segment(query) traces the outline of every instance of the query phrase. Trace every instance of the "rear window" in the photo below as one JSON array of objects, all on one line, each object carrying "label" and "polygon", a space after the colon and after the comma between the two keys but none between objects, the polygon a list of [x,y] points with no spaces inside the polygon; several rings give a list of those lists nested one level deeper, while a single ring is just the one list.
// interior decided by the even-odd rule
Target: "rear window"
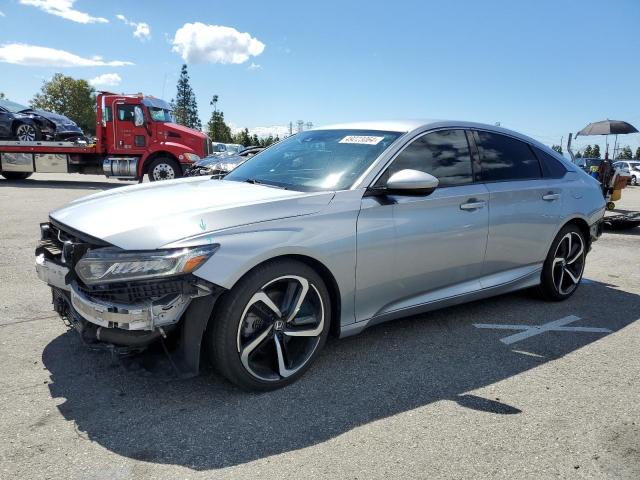
[{"label": "rear window", "polygon": [[541,178],[542,174],[539,163],[528,144],[508,136],[489,132],[477,131],[475,137],[481,160],[481,172],[480,176],[482,182],[534,179]]},{"label": "rear window", "polygon": [[555,158],[549,154],[535,147],[533,147],[536,155],[540,161],[542,168],[543,172],[543,176],[547,178],[562,178],[567,171],[560,161]]}]

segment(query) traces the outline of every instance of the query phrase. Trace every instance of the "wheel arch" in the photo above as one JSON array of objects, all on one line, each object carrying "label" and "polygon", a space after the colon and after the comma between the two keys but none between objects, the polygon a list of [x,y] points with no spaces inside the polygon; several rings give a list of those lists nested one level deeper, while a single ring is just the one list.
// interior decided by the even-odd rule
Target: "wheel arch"
[{"label": "wheel arch", "polygon": [[565,227],[569,225],[576,225],[580,230],[584,237],[585,241],[587,245],[587,251],[591,245],[591,240],[590,227],[587,221],[580,217],[574,217],[565,222],[560,229],[560,230]]},{"label": "wheel arch", "polygon": [[148,156],[142,158],[141,164],[139,168],[139,176],[141,177],[148,173],[148,169],[150,164],[156,159],[160,157],[166,157],[174,161],[181,167],[180,163],[177,157],[173,154],[165,150],[159,150],[149,154]]}]

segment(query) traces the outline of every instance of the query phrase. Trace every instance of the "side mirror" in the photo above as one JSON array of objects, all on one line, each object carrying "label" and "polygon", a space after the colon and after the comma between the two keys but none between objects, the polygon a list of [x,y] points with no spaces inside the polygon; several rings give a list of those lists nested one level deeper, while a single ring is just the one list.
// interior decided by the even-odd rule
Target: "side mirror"
[{"label": "side mirror", "polygon": [[145,121],[144,119],[144,115],[141,107],[135,105],[134,110],[134,125],[137,127],[144,125]]},{"label": "side mirror", "polygon": [[409,169],[405,169],[395,173],[387,180],[386,187],[387,193],[401,195],[430,195],[438,187],[439,183],[438,179],[431,174],[420,171]]}]

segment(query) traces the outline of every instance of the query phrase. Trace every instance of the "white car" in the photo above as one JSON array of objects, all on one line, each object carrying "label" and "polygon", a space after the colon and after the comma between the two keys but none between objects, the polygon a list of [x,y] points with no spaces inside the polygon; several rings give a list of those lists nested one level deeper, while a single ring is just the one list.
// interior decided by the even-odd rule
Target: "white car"
[{"label": "white car", "polygon": [[622,170],[630,175],[629,183],[634,186],[640,184],[640,160],[626,160],[622,161],[618,161],[613,164],[614,168]]}]

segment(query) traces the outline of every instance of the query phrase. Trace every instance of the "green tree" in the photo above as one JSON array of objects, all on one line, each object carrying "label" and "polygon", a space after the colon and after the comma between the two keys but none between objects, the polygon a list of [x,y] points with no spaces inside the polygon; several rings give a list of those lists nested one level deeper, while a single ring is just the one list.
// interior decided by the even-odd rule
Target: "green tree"
[{"label": "green tree", "polygon": [[171,102],[174,106],[174,115],[177,123],[194,129],[201,130],[202,126],[198,113],[197,101],[195,95],[189,82],[189,77],[186,64],[182,65],[180,76],[178,80],[176,98]]},{"label": "green tree", "polygon": [[44,81],[40,92],[35,95],[30,103],[32,108],[45,110],[64,115],[75,121],[84,132],[95,135],[96,122],[95,109],[95,91],[86,80],[73,78],[57,72],[49,81]]},{"label": "green tree", "polygon": [[210,103],[214,108],[210,119],[207,125],[207,134],[215,142],[230,143],[234,142],[230,127],[225,123],[224,114],[222,111],[217,110],[218,95],[214,95]]},{"label": "green tree", "polygon": [[575,154],[575,158],[582,158],[583,156],[583,154],[579,151]]},{"label": "green tree", "polygon": [[551,148],[555,151],[562,155],[563,153],[562,146],[560,145],[553,145]]},{"label": "green tree", "polygon": [[251,138],[251,145],[255,146],[259,146],[260,145],[260,141],[258,135],[254,133],[252,137]]},{"label": "green tree", "polygon": [[639,146],[636,150],[635,154],[634,159],[639,160],[640,160],[640,148]]},{"label": "green tree", "polygon": [[588,158],[592,158],[593,156],[593,150],[591,145],[587,145],[583,152],[583,157]]},{"label": "green tree", "polygon": [[592,153],[593,158],[601,158],[600,148],[598,144],[594,145]]},{"label": "green tree", "polygon": [[625,148],[620,149],[616,157],[616,159],[623,160],[627,160],[632,159],[632,151],[630,147],[628,146],[623,147]]},{"label": "green tree", "polygon": [[0,99],[6,99],[6,97],[4,93],[2,92],[0,92]]}]

